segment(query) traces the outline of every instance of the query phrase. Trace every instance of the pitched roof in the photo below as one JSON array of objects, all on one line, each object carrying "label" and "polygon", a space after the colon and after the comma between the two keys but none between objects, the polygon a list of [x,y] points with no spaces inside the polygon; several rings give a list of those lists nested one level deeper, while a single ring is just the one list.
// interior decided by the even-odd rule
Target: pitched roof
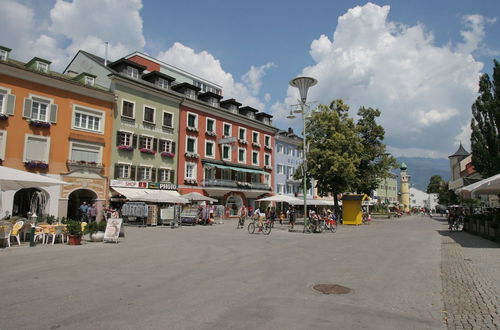
[{"label": "pitched roof", "polygon": [[461,143],[458,149],[454,154],[449,156],[449,158],[452,157],[460,157],[464,156],[465,157],[470,155],[470,153],[465,150]]}]

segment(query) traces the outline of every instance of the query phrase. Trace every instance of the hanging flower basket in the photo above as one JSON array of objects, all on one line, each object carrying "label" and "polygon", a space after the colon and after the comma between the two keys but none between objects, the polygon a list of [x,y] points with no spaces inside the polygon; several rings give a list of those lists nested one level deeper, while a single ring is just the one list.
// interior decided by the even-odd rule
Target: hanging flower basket
[{"label": "hanging flower basket", "polygon": [[161,156],[165,158],[174,158],[175,156],[175,154],[170,152],[161,152]]},{"label": "hanging flower basket", "polygon": [[195,179],[186,178],[185,180],[184,178],[184,182],[187,184],[193,184],[193,185],[197,184],[197,180]]},{"label": "hanging flower basket", "polygon": [[253,142],[252,145],[254,147],[259,148],[262,146],[258,143]]},{"label": "hanging flower basket", "polygon": [[150,154],[152,155],[156,154],[156,151],[151,149],[145,148],[141,148],[140,151],[142,153]]},{"label": "hanging flower basket", "polygon": [[126,151],[132,151],[134,150],[133,146],[129,145],[120,145],[116,148],[119,150]]},{"label": "hanging flower basket", "polygon": [[25,166],[28,168],[35,168],[46,169],[48,168],[48,164],[42,161],[37,161],[31,160],[33,161],[28,161],[24,162]]},{"label": "hanging flower basket", "polygon": [[268,145],[266,145],[265,148],[267,150],[272,150],[272,147]]},{"label": "hanging flower basket", "polygon": [[206,136],[212,137],[216,137],[217,136],[216,132],[211,131],[207,131],[205,132]]},{"label": "hanging flower basket", "polygon": [[195,159],[199,158],[199,155],[197,153],[187,152],[185,154],[186,159],[187,158],[195,158]]},{"label": "hanging flower basket", "polygon": [[186,128],[188,130],[186,131],[195,132],[197,133],[198,132],[198,128],[194,127],[187,126]]},{"label": "hanging flower basket", "polygon": [[4,114],[0,114],[0,121],[3,121],[8,120],[8,116]]},{"label": "hanging flower basket", "polygon": [[247,141],[243,139],[238,139],[238,143],[244,145],[248,144],[247,143]]},{"label": "hanging flower basket", "polygon": [[51,123],[43,121],[35,120],[30,120],[29,123],[31,126],[43,128],[49,128],[51,127]]}]

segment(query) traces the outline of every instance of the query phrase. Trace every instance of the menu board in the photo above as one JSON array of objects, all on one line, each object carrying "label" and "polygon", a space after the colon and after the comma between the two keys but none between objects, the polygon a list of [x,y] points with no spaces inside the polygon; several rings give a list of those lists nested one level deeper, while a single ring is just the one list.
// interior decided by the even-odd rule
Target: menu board
[{"label": "menu board", "polygon": [[119,235],[123,220],[122,218],[112,218],[108,219],[103,241],[105,242],[110,241],[114,242],[118,242]]}]

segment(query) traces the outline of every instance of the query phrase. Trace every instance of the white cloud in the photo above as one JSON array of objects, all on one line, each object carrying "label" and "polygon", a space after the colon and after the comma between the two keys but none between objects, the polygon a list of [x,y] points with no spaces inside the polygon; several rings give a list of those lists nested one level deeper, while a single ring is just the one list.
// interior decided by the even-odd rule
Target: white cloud
[{"label": "white cloud", "polygon": [[469,54],[475,51],[479,48],[482,41],[485,35],[485,26],[488,24],[493,24],[496,20],[496,18],[489,19],[481,15],[476,14],[474,15],[466,15],[462,17],[463,24],[464,24],[466,28],[460,32],[464,42],[457,45],[457,52],[464,54]]},{"label": "white cloud", "polygon": [[[390,7],[368,3],[363,6],[357,6],[338,18],[338,23],[332,38],[322,35],[311,43],[310,54],[315,63],[303,69],[300,75],[315,77],[319,83],[310,89],[308,99],[327,104],[333,99],[341,98],[350,105],[353,115],[361,105],[381,109],[382,115],[379,121],[386,129],[386,142],[397,153],[407,149],[420,156],[447,155],[452,148],[453,139],[460,127],[469,122],[471,115],[470,107],[476,97],[478,77],[483,66],[480,62],[475,61],[470,52],[474,51],[484,35],[479,27],[489,20],[477,15],[467,18],[468,27],[463,31],[471,31],[464,34],[464,41],[454,49],[452,45],[436,45],[432,34],[422,25],[407,26],[388,20]],[[283,106],[272,108],[277,126],[290,125],[283,115]],[[295,104],[299,92],[290,86],[284,104]]]},{"label": "white cloud", "polygon": [[242,79],[246,84],[249,88],[253,95],[258,95],[262,84],[262,79],[265,75],[265,71],[276,66],[274,63],[270,62],[258,67],[252,66],[248,72],[243,75]]},{"label": "white cloud", "polygon": [[272,97],[270,93],[265,93],[264,95],[264,99],[266,103],[269,103],[271,101]]},{"label": "white cloud", "polygon": [[454,140],[454,144],[458,147],[461,142],[465,149],[471,151],[470,144],[471,128],[470,123],[466,124],[461,126],[459,134],[455,136]]}]

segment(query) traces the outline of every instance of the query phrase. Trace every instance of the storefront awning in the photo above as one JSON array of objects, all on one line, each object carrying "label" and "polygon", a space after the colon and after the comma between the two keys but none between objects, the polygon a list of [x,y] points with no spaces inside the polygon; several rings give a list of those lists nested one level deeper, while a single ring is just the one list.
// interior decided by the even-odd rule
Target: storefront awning
[{"label": "storefront awning", "polygon": [[266,174],[266,172],[262,170],[251,169],[225,165],[213,163],[205,163],[205,166],[210,166],[219,168],[224,169],[228,169],[236,171],[251,173],[264,174]]},{"label": "storefront awning", "polygon": [[147,189],[131,188],[115,187],[111,187],[113,190],[129,199],[132,198],[146,194],[153,194],[162,193],[166,194],[170,196],[180,196],[180,194],[176,191],[169,190]]}]

